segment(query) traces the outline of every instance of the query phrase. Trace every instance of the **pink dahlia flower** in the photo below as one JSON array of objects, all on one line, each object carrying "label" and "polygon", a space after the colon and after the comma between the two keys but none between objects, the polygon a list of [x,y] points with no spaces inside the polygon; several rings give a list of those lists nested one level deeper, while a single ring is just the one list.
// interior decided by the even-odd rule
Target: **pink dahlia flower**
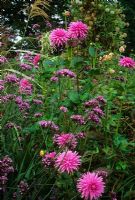
[{"label": "pink dahlia flower", "polygon": [[88,172],[84,174],[83,174],[79,180],[78,179],[77,188],[78,190],[81,194],[82,198],[89,199],[91,200],[96,199],[100,197],[101,197],[104,192],[104,188],[105,186],[102,178],[100,177],[95,173]]},{"label": "pink dahlia flower", "polygon": [[68,36],[68,32],[64,29],[60,28],[56,28],[58,29],[55,29],[51,32],[49,37],[50,41],[50,44],[53,46],[59,46],[57,47],[65,45],[67,42],[69,38]]},{"label": "pink dahlia flower", "polygon": [[69,150],[70,151],[60,153],[56,158],[55,165],[56,169],[57,167],[58,169],[62,174],[63,172],[72,173],[74,171],[78,170],[79,165],[80,167],[81,162],[80,157],[77,152],[73,152]]},{"label": "pink dahlia flower", "polygon": [[128,57],[124,57],[119,60],[119,65],[125,67],[130,68],[134,68],[135,66],[135,62],[132,58]]},{"label": "pink dahlia flower", "polygon": [[54,135],[54,139],[53,137],[54,143],[56,143],[60,148],[67,147],[74,149],[77,145],[77,141],[75,137],[72,133],[64,133],[60,135],[55,134],[57,135]]},{"label": "pink dahlia flower", "polygon": [[82,22],[80,21],[76,21],[78,22],[72,22],[69,24],[68,33],[70,38],[73,39],[80,39],[81,40],[85,39],[88,33],[88,26]]}]

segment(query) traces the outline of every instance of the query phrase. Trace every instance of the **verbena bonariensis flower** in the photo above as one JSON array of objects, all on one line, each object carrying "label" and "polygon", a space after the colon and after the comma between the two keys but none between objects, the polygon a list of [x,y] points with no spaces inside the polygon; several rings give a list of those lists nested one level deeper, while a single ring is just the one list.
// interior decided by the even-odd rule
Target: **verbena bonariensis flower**
[{"label": "verbena bonariensis flower", "polygon": [[51,80],[53,82],[58,82],[58,77],[55,76],[51,77],[50,81]]},{"label": "verbena bonariensis flower", "polygon": [[40,121],[39,120],[39,125],[43,128],[51,128],[53,130],[58,131],[59,129],[60,128],[56,125],[55,124],[55,123],[51,121],[47,121],[44,120]]},{"label": "verbena bonariensis flower", "polygon": [[76,21],[78,22],[72,22],[69,24],[68,31],[69,37],[72,39],[77,39],[81,40],[85,39],[88,33],[88,26],[82,22],[80,21]]},{"label": "verbena bonariensis flower", "polygon": [[4,90],[4,85],[0,85],[0,91]]},{"label": "verbena bonariensis flower", "polygon": [[59,110],[65,113],[69,111],[68,110],[67,107],[63,106],[62,106],[58,109],[61,109]]},{"label": "verbena bonariensis flower", "polygon": [[0,56],[0,65],[2,62],[2,64],[6,62],[7,62],[7,58],[4,56]]},{"label": "verbena bonariensis flower", "polygon": [[24,100],[26,101],[23,100],[21,96],[17,96],[15,100],[15,102],[18,106],[20,111],[28,111],[30,108],[30,103],[29,105],[28,101]]},{"label": "verbena bonariensis flower", "polygon": [[4,80],[0,80],[0,91],[4,90],[4,85],[5,81]]},{"label": "verbena bonariensis flower", "polygon": [[9,123],[6,123],[5,127],[8,129],[15,127],[15,124],[11,122],[7,122]]},{"label": "verbena bonariensis flower", "polygon": [[40,59],[40,55],[38,53],[35,57],[34,55],[33,62],[34,63],[32,64],[37,65]]},{"label": "verbena bonariensis flower", "polygon": [[100,120],[99,116],[94,113],[95,112],[91,111],[88,113],[88,120],[92,121],[98,124],[99,124]]},{"label": "verbena bonariensis flower", "polygon": [[106,102],[105,98],[102,96],[98,96],[97,98],[96,96],[96,101],[97,99],[99,103],[105,104]]},{"label": "verbena bonariensis flower", "polygon": [[80,159],[81,157],[77,154],[79,153],[75,152],[68,150],[69,151],[65,151],[61,153],[56,156],[55,165],[56,168],[58,168],[58,171],[62,173],[65,172],[69,173],[73,173],[73,172],[78,170],[78,169],[81,164],[81,159]]},{"label": "verbena bonariensis flower", "polygon": [[36,118],[43,116],[43,114],[41,113],[36,113],[35,112],[34,117],[38,117]]},{"label": "verbena bonariensis flower", "polygon": [[21,78],[19,85],[19,89],[20,93],[29,94],[33,93],[32,92],[32,85],[27,79],[23,78],[22,80]]},{"label": "verbena bonariensis flower", "polygon": [[39,29],[40,27],[40,25],[38,24],[33,24],[32,27],[34,29]]},{"label": "verbena bonariensis flower", "polygon": [[108,170],[103,168],[99,168],[99,169],[93,171],[99,176],[102,177],[102,178],[105,183],[108,176],[109,172]]},{"label": "verbena bonariensis flower", "polygon": [[94,113],[98,115],[99,117],[103,117],[104,115],[104,113],[101,108],[97,106],[98,107],[93,108]]},{"label": "verbena bonariensis flower", "polygon": [[3,159],[0,160],[0,190],[4,190],[4,188],[8,180],[8,176],[9,174],[14,172],[13,163],[12,159],[8,156],[4,156]]},{"label": "verbena bonariensis flower", "polygon": [[65,29],[59,28],[52,30],[49,37],[51,46],[55,46],[58,47],[62,46],[66,44],[69,38],[68,37],[68,33]]},{"label": "verbena bonariensis flower", "polygon": [[43,104],[43,101],[38,99],[34,99],[32,100],[34,104],[40,105]]},{"label": "verbena bonariensis flower", "polygon": [[1,96],[0,97],[0,102],[6,103],[7,102],[11,100],[14,100],[16,96],[17,95],[11,94],[7,94],[9,95]]},{"label": "verbena bonariensis flower", "polygon": [[94,99],[92,99],[84,103],[84,106],[87,107],[94,107],[98,106],[99,103],[98,100]]},{"label": "verbena bonariensis flower", "polygon": [[53,139],[54,143],[56,143],[59,147],[60,148],[65,148],[66,147],[71,149],[75,149],[77,145],[77,141],[75,135],[74,135],[71,133],[62,133],[61,135],[55,134]]},{"label": "verbena bonariensis flower", "polygon": [[24,70],[31,70],[32,68],[32,66],[28,64],[24,63],[23,63],[19,65],[21,66],[20,67]]},{"label": "verbena bonariensis flower", "polygon": [[7,74],[4,79],[6,82],[13,83],[17,83],[19,80],[19,78],[17,78],[16,74]]},{"label": "verbena bonariensis flower", "polygon": [[102,178],[100,177],[95,173],[88,172],[84,174],[83,174],[79,180],[78,179],[77,188],[78,190],[81,194],[82,198],[86,199],[90,199],[91,200],[100,198],[104,192],[105,187],[105,183],[104,183]]},{"label": "verbena bonariensis flower", "polygon": [[65,68],[66,69],[61,69],[57,71],[56,70],[56,74],[55,72],[56,76],[63,76],[73,78],[77,77],[76,76],[76,74],[70,70]]},{"label": "verbena bonariensis flower", "polygon": [[81,125],[84,125],[85,123],[84,117],[81,115],[72,115],[70,118],[77,123]]},{"label": "verbena bonariensis flower", "polygon": [[44,157],[42,159],[42,164],[46,167],[50,166],[54,166],[55,162],[56,152],[52,152],[50,153],[46,153]]},{"label": "verbena bonariensis flower", "polygon": [[21,195],[25,194],[28,190],[29,189],[28,184],[26,181],[20,181],[19,186],[18,184],[19,191]]},{"label": "verbena bonariensis flower", "polygon": [[78,133],[74,136],[78,139],[83,139],[87,136],[86,135],[84,132],[80,132]]},{"label": "verbena bonariensis flower", "polygon": [[135,68],[135,62],[132,58],[128,57],[124,57],[119,60],[119,65],[123,67],[131,68]]},{"label": "verbena bonariensis flower", "polygon": [[114,192],[110,192],[110,194],[111,200],[117,200],[116,193]]}]

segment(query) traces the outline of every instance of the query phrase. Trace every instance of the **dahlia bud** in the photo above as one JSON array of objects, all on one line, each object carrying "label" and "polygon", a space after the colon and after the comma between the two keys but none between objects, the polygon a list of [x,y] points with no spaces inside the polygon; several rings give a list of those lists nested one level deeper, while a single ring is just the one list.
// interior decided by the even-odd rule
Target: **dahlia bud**
[{"label": "dahlia bud", "polygon": [[119,48],[119,52],[123,53],[124,51],[125,53],[125,49],[124,46],[122,46]]},{"label": "dahlia bud", "polygon": [[114,74],[115,72],[115,70],[110,68],[109,70],[109,74]]},{"label": "dahlia bud", "polygon": [[68,17],[72,14],[68,11],[65,11],[63,15],[67,17]]}]

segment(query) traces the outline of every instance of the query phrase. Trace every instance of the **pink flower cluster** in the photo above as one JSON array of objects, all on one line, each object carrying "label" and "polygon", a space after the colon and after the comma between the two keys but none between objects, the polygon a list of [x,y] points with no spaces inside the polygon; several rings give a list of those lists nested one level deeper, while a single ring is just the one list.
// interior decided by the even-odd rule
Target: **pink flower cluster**
[{"label": "pink flower cluster", "polygon": [[58,109],[61,109],[59,110],[65,113],[69,111],[68,110],[67,107],[63,106],[62,106]]},{"label": "pink flower cluster", "polygon": [[0,190],[4,190],[4,188],[8,180],[8,176],[9,174],[14,172],[13,163],[12,159],[8,156],[4,156],[0,161]]},{"label": "pink flower cluster", "polygon": [[77,152],[74,152],[70,150],[57,154],[55,153],[57,152],[46,153],[44,157],[42,159],[42,163],[45,167],[49,167],[50,166],[54,167],[61,173],[65,172],[68,173],[72,173],[77,170],[78,170],[79,166],[81,165],[81,161],[80,157]]},{"label": "pink flower cluster", "polygon": [[81,40],[85,39],[88,33],[88,26],[82,22],[80,21],[76,21],[78,22],[74,22],[70,23],[67,32],[65,29],[59,28],[53,30],[50,34],[50,43],[52,46],[56,46],[59,47],[64,45],[67,44],[68,41],[73,39],[77,40]]},{"label": "pink flower cluster", "polygon": [[19,185],[18,186],[18,191],[13,193],[13,197],[14,199],[18,199],[19,195],[24,195],[27,191],[28,193],[29,188],[28,183],[25,181],[20,181]]},{"label": "pink flower cluster", "polygon": [[20,67],[24,70],[31,70],[32,68],[32,66],[28,64],[24,63],[23,63],[19,65],[21,66]]},{"label": "pink flower cluster", "polygon": [[97,125],[100,121],[100,120],[104,115],[104,113],[102,109],[101,110],[101,106],[103,106],[106,102],[106,101],[103,96],[99,96],[94,99],[89,100],[89,101],[84,103],[84,105],[86,108],[90,108],[90,111],[89,109],[85,111],[88,113],[88,120],[92,120],[90,121],[97,123]]},{"label": "pink flower cluster", "polygon": [[20,80],[19,87],[19,92],[22,93],[29,95],[32,94],[32,84],[26,79],[24,78]]},{"label": "pink flower cluster", "polygon": [[59,148],[66,148],[66,147],[71,149],[75,149],[77,145],[77,141],[75,135],[74,135],[71,133],[63,133],[59,135],[58,134],[54,135],[53,140],[53,142],[59,146]]},{"label": "pink flower cluster", "polygon": [[0,64],[2,64],[6,62],[7,62],[7,58],[4,56],[0,56]]},{"label": "pink flower cluster", "polygon": [[13,94],[10,94],[6,95],[0,96],[0,102],[6,103],[7,102],[11,100],[14,100],[16,97],[17,96]]},{"label": "pink flower cluster", "polygon": [[42,163],[45,167],[54,166],[55,162],[56,152],[52,152],[50,153],[46,153],[44,157],[42,159]]},{"label": "pink flower cluster", "polygon": [[0,80],[0,91],[4,90],[4,85],[5,81],[4,80]]},{"label": "pink flower cluster", "polygon": [[77,77],[76,76],[76,74],[70,70],[65,68],[66,69],[61,69],[57,71],[56,70],[56,74],[55,72],[56,76],[63,76],[73,78]]},{"label": "pink flower cluster", "polygon": [[40,55],[38,53],[35,57],[34,55],[33,62],[33,64],[36,65],[39,63],[40,59]]},{"label": "pink flower cluster", "polygon": [[41,120],[43,121],[39,121],[39,125],[43,128],[49,128],[55,131],[58,131],[59,129],[60,128],[56,125],[55,124],[53,121],[49,121]]},{"label": "pink flower cluster", "polygon": [[135,68],[135,62],[132,58],[128,57],[124,57],[119,60],[119,65],[123,67],[131,68]]},{"label": "pink flower cluster", "polygon": [[51,79],[50,80],[54,82],[58,82],[59,78],[58,80],[58,77],[64,77],[75,78],[76,76],[76,74],[70,70],[65,68],[63,69],[61,69],[55,72],[55,76],[51,77]]},{"label": "pink flower cluster", "polygon": [[84,117],[81,115],[72,115],[70,118],[77,123],[81,125],[84,125],[85,123]]},{"label": "pink flower cluster", "polygon": [[30,105],[28,101],[24,100],[26,101],[23,100],[21,96],[17,96],[19,97],[16,97],[15,102],[18,106],[20,111],[28,111],[30,109]]},{"label": "pink flower cluster", "polygon": [[7,74],[4,79],[6,81],[4,82],[13,83],[18,83],[19,82],[19,78],[17,78],[16,74]]},{"label": "pink flower cluster", "polygon": [[42,105],[43,103],[43,101],[39,99],[34,99],[32,100],[34,104],[38,105]]}]

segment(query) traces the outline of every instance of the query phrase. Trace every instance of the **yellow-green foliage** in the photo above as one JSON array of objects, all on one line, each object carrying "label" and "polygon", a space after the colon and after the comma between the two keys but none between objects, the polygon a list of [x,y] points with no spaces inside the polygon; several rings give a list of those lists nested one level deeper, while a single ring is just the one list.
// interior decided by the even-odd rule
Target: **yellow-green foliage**
[{"label": "yellow-green foliage", "polygon": [[36,1],[32,4],[30,12],[30,17],[32,18],[37,16],[41,16],[47,18],[48,18],[48,16],[46,12],[44,11],[49,8],[50,5],[49,4],[51,0],[34,0]]}]

